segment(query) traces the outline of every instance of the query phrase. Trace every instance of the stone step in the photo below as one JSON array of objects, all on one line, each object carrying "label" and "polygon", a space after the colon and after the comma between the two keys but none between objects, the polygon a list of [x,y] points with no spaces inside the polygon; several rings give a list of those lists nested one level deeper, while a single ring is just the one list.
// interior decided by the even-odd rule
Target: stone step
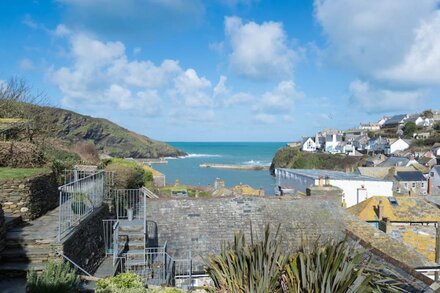
[{"label": "stone step", "polygon": [[48,253],[49,253],[48,249],[44,248],[32,248],[28,247],[26,248],[20,247],[22,248],[12,248],[6,249],[0,253],[0,257],[1,257],[3,261],[12,261],[35,262],[46,262],[48,258]]},{"label": "stone step", "polygon": [[22,224],[22,217],[17,215],[11,214],[5,214],[5,221],[6,229],[9,230],[18,226],[21,224]]},{"label": "stone step", "polygon": [[21,276],[26,275],[27,271],[31,270],[42,271],[45,267],[45,263],[40,263],[20,262],[4,262],[0,263],[0,273],[1,275],[14,276]]}]

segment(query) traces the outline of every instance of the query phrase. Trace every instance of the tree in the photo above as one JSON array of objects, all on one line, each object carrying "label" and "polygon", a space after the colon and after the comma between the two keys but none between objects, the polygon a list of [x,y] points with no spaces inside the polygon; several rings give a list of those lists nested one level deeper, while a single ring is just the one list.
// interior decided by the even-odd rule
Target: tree
[{"label": "tree", "polygon": [[432,110],[426,110],[421,114],[426,118],[433,118],[433,114]]},{"label": "tree", "polygon": [[403,135],[406,137],[412,137],[415,132],[416,132],[417,128],[416,124],[415,123],[410,121],[410,122],[405,123],[404,127],[403,128]]}]

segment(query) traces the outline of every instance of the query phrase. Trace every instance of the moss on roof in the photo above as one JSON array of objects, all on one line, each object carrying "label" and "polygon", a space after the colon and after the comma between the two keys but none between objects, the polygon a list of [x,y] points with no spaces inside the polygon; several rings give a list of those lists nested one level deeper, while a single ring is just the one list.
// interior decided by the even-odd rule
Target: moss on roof
[{"label": "moss on roof", "polygon": [[236,186],[232,188],[232,191],[237,194],[247,196],[259,196],[260,194],[258,189],[255,189],[248,185],[244,184],[239,184],[241,185],[236,185]]},{"label": "moss on roof", "polygon": [[377,210],[380,201],[382,201],[384,208],[384,216],[393,222],[436,222],[440,221],[440,210],[421,197],[412,197],[408,196],[392,197],[397,200],[397,205],[391,204],[388,197],[380,196],[374,196],[362,202],[347,209],[352,214],[357,216],[364,221],[378,221]]}]

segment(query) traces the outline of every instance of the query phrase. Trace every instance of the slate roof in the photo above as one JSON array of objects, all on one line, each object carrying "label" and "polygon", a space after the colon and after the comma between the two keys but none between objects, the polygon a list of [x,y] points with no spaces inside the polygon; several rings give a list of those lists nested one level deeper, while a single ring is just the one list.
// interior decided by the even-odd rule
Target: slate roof
[{"label": "slate roof", "polygon": [[[393,197],[373,196],[362,202],[347,209],[347,211],[365,221],[378,221],[377,210],[380,200],[384,207],[384,217],[388,218],[391,222],[436,222],[440,221],[440,210],[422,197],[408,196]],[[394,199],[398,204],[392,204],[390,199]]]},{"label": "slate roof", "polygon": [[387,120],[385,121],[384,125],[390,125],[402,123],[405,118],[406,118],[406,114],[399,114],[401,115],[397,115],[393,116]]},{"label": "slate roof", "polygon": [[384,181],[379,179],[371,177],[360,175],[359,173],[328,170],[312,169],[291,169],[281,168],[278,170],[288,171],[286,172],[292,173],[311,178],[316,179],[328,177],[329,179],[336,180],[345,180],[378,181]]},{"label": "slate roof", "polygon": [[404,157],[390,157],[378,165],[380,167],[384,167],[401,166],[405,166],[409,163],[409,159]]},{"label": "slate roof", "polygon": [[422,172],[418,171],[397,171],[395,176],[398,181],[425,181],[427,180],[424,176]]},{"label": "slate roof", "polygon": [[414,167],[410,166],[398,166],[396,167],[358,167],[357,169],[358,173],[365,176],[379,178],[383,179],[387,177],[389,174],[391,169],[395,170],[396,171],[415,171]]}]

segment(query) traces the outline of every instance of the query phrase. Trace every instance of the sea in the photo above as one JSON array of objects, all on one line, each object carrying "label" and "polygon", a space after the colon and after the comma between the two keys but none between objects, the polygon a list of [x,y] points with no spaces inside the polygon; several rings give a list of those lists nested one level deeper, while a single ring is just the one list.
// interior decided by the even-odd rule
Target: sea
[{"label": "sea", "polygon": [[156,164],[152,166],[166,176],[167,184],[172,184],[178,179],[181,184],[196,186],[202,186],[213,185],[216,178],[224,179],[226,187],[232,187],[241,183],[247,184],[256,189],[263,188],[266,195],[274,195],[275,181],[274,177],[270,175],[269,171],[239,170],[233,170],[209,168],[202,168],[198,166],[203,163],[226,164],[251,165],[263,165],[270,166],[273,157],[278,149],[286,145],[286,142],[167,142],[171,145],[187,153],[188,156],[177,158],[168,158],[168,164]]}]

